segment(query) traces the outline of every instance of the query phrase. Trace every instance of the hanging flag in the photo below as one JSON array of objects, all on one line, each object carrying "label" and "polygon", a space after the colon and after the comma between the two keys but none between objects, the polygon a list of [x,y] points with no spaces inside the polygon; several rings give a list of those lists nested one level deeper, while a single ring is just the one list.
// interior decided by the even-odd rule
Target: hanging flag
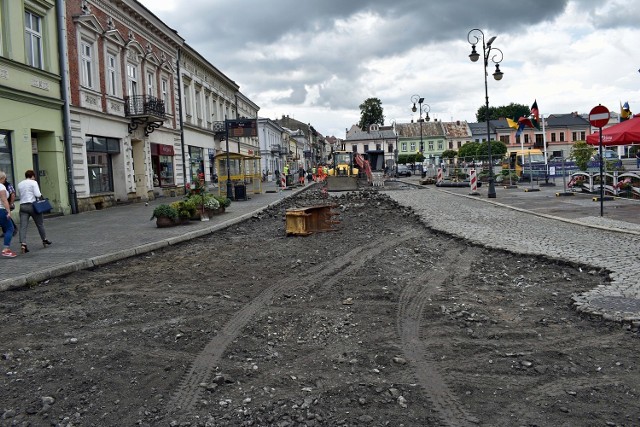
[{"label": "hanging flag", "polygon": [[539,111],[537,103],[537,100],[534,100],[534,102],[531,107],[531,114],[532,118],[531,119],[533,126],[534,127],[539,130],[540,129],[539,124]]},{"label": "hanging flag", "polygon": [[532,121],[532,119],[524,117],[520,117],[518,120],[518,129],[515,136],[519,136],[523,131],[525,127],[533,128],[535,127]]},{"label": "hanging flag", "polygon": [[620,117],[620,121],[624,121],[629,119],[632,115],[628,102],[625,102],[624,105],[621,105]]},{"label": "hanging flag", "polygon": [[519,127],[517,122],[509,118],[506,118],[507,123],[509,127],[516,129]]}]

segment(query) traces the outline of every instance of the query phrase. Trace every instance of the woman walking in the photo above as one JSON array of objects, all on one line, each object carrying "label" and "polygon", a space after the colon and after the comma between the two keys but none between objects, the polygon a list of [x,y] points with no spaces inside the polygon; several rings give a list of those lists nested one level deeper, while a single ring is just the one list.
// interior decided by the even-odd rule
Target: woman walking
[{"label": "woman walking", "polygon": [[47,239],[43,221],[43,214],[35,212],[33,208],[33,204],[38,198],[42,197],[37,181],[35,179],[36,176],[34,170],[27,170],[25,173],[25,179],[18,184],[18,191],[20,195],[20,222],[19,237],[21,245],[21,252],[26,254],[29,250],[26,241],[26,237],[29,217],[33,218],[37,228],[44,247],[53,244]]},{"label": "woman walking", "polygon": [[11,241],[13,236],[13,223],[11,219],[11,212],[9,200],[9,193],[4,185],[6,182],[6,173],[0,170],[0,225],[4,230],[3,248],[1,253],[2,257],[13,258],[17,256],[10,248]]}]

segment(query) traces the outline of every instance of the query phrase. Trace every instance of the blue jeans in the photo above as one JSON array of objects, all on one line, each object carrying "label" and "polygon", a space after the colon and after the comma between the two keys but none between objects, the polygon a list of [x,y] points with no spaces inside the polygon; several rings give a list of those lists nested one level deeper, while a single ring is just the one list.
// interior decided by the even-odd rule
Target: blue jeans
[{"label": "blue jeans", "polygon": [[0,209],[0,227],[5,230],[4,235],[4,247],[9,247],[13,236],[13,223],[10,217],[8,217],[6,213],[6,209]]}]

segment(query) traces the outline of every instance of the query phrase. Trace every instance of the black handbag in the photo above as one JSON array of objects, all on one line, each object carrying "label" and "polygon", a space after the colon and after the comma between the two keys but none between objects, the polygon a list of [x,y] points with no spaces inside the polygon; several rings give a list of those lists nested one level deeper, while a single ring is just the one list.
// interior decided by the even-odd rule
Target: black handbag
[{"label": "black handbag", "polygon": [[36,201],[32,203],[33,210],[37,213],[42,214],[40,213],[45,213],[49,212],[53,209],[48,199],[44,198],[45,199],[36,200]]}]

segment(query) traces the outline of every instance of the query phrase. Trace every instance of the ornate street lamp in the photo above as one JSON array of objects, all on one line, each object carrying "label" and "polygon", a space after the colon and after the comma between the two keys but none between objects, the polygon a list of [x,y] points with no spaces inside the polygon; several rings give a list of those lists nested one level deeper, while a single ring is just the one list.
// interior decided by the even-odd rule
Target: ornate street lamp
[{"label": "ornate street lamp", "polygon": [[[491,46],[497,36],[492,37],[485,44],[485,35],[480,29],[472,29],[468,34],[468,41],[472,46],[472,51],[469,57],[472,62],[477,62],[481,55],[476,50],[476,46],[482,40],[484,70],[485,97],[486,103],[485,118],[487,125],[488,159],[489,165],[489,177],[488,198],[496,198],[493,171],[493,163],[491,151],[490,122],[489,124],[489,100],[488,96],[487,71],[489,59],[495,64],[495,69],[493,76],[495,80],[501,80],[503,76],[498,64],[503,60],[503,54],[501,50]],[[492,51],[498,52],[491,56]]]},{"label": "ornate street lamp", "polygon": [[[418,95],[414,95],[410,98],[413,105],[411,109],[413,113],[419,111],[419,118],[418,122],[420,123],[420,152],[424,151],[423,135],[422,128],[422,123],[425,121],[429,122],[430,120],[429,114],[430,110],[430,106],[424,102],[423,106],[424,98]],[[423,121],[422,114],[425,113],[425,118]],[[416,107],[416,103],[418,103],[419,107]]]}]

